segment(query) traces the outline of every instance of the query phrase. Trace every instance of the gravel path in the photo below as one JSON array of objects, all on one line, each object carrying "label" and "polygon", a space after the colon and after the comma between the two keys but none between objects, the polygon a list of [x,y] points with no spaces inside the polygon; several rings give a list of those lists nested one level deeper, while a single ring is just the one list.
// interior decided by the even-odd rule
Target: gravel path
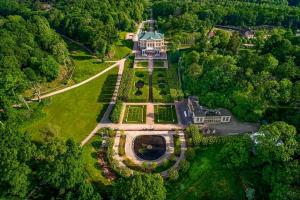
[{"label": "gravel path", "polygon": [[109,71],[117,66],[119,66],[122,61],[123,60],[121,60],[117,62],[104,70],[93,76],[79,83],[63,89],[56,91],[43,95],[38,98],[38,97],[32,99],[32,101],[35,101],[43,99],[59,94],[63,93],[76,88],[81,86],[95,79]]}]

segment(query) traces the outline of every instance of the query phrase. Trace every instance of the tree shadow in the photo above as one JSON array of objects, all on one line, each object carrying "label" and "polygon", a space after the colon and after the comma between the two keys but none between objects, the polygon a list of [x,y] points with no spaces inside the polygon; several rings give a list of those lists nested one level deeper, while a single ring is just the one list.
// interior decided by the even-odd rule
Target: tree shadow
[{"label": "tree shadow", "polygon": [[108,76],[107,76],[101,89],[100,96],[99,94],[98,101],[100,103],[109,103],[111,100],[113,93],[115,89],[117,79],[118,75],[110,75]]},{"label": "tree shadow", "polygon": [[109,104],[104,104],[101,110],[100,111],[100,112],[97,117],[96,119],[98,123],[99,122],[100,122],[107,109]]},{"label": "tree shadow", "polygon": [[93,57],[89,55],[83,56],[81,56],[77,55],[79,56],[75,55],[70,56],[75,60],[88,60],[92,58]]}]

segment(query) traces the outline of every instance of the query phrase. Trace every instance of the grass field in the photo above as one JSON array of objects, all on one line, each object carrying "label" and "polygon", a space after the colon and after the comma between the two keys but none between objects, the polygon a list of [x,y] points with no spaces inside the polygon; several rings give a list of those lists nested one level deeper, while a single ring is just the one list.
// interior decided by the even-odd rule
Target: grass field
[{"label": "grass field", "polygon": [[80,142],[91,132],[107,107],[107,105],[113,92],[113,88],[118,70],[119,69],[115,68],[96,79],[84,85],[72,90],[52,97],[50,101],[49,105],[45,106],[43,110],[45,116],[24,128],[32,135],[34,141],[41,141],[45,132],[52,129],[59,138],[73,138],[75,141]]},{"label": "grass field", "polygon": [[155,117],[154,119],[155,123],[166,124],[176,124],[177,122],[176,110],[174,105],[155,105],[154,107],[154,111]]},{"label": "grass field", "polygon": [[124,116],[123,123],[136,124],[142,124],[146,123],[146,105],[141,105],[143,106],[137,105],[130,105],[126,106],[125,114]]},{"label": "grass field", "polygon": [[164,67],[164,61],[158,60],[154,60],[154,68],[159,67],[157,68]]},{"label": "grass field", "polygon": [[146,60],[145,62],[143,61],[139,62],[136,62],[136,67],[143,68],[147,68],[148,67],[148,63]]},{"label": "grass field", "polygon": [[112,63],[110,63],[100,62],[99,59],[94,58],[86,51],[79,46],[73,43],[67,42],[70,53],[70,55],[73,60],[75,67],[74,73],[73,74],[72,79],[75,83],[80,82],[102,71],[108,67],[112,65]]},{"label": "grass field", "polygon": [[[168,70],[166,69],[155,69],[153,72],[153,98],[154,102],[173,102],[173,98],[171,96],[169,83],[171,80],[172,79],[168,77]],[[174,77],[173,78],[174,80]]]},{"label": "grass field", "polygon": [[121,32],[119,35],[119,40],[113,45],[109,54],[110,54],[110,58],[107,58],[107,60],[119,60],[125,57],[131,53],[132,51],[133,44],[132,41],[126,40],[125,39],[127,32]]},{"label": "grass field", "polygon": [[[134,76],[132,83],[131,88],[129,95],[128,101],[131,102],[147,102],[149,97],[149,74],[147,70],[139,69],[135,69],[134,72],[135,73]],[[143,82],[143,87],[138,89],[136,86],[137,81],[138,82]]]},{"label": "grass field", "polygon": [[191,166],[189,171],[187,175],[182,176],[177,182],[173,183],[167,183],[167,191],[168,189],[167,199],[186,200],[211,199],[231,199],[245,199],[244,191],[240,183],[239,178],[236,174],[235,171],[222,168],[222,164],[218,161],[217,157],[221,147],[219,146],[213,146],[205,148],[199,148],[196,152],[196,156],[191,162]]},{"label": "grass field", "polygon": [[97,161],[97,152],[99,149],[101,145],[101,141],[102,141],[101,137],[97,136],[95,136],[82,148],[84,166],[89,178],[89,181],[99,184],[104,185],[109,185],[110,183],[106,178],[102,176],[102,170],[101,170]]}]

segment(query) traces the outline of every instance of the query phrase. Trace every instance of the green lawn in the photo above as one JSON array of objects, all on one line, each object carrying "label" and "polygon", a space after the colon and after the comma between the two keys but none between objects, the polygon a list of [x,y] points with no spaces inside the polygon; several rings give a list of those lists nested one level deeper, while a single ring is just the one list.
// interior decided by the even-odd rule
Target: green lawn
[{"label": "green lawn", "polygon": [[133,42],[128,40],[125,40],[127,32],[121,32],[119,35],[119,40],[113,45],[109,54],[110,54],[110,57],[106,59],[109,60],[119,60],[125,57],[130,54],[131,54],[133,46]]},{"label": "green lawn", "polygon": [[212,146],[207,148],[200,148],[196,151],[196,155],[194,159],[191,163],[190,169],[187,175],[182,176],[177,182],[173,183],[167,183],[167,191],[168,189],[167,199],[185,200],[212,199],[245,199],[244,191],[240,183],[240,179],[233,170],[229,170],[222,168],[222,164],[218,161],[217,157],[220,150],[220,146]]},{"label": "green lawn", "polygon": [[49,130],[54,130],[55,135],[61,138],[73,138],[75,141],[80,142],[90,133],[97,124],[97,120],[101,118],[101,116],[105,110],[113,92],[113,88],[117,75],[118,69],[115,68],[96,79],[84,85],[72,90],[52,97],[49,104],[45,106],[43,110],[46,116],[39,120],[34,122],[26,127],[27,131],[32,134],[33,140],[37,141],[41,141],[42,137],[45,132],[49,132]]},{"label": "green lawn", "polygon": [[[155,69],[153,72],[153,79],[152,77],[153,83],[153,98],[154,102],[173,102],[173,98],[171,96],[169,82],[170,82],[172,78],[168,77],[168,69]],[[174,77],[173,78],[174,80]]]},{"label": "green lawn", "polygon": [[102,170],[101,170],[97,161],[97,152],[101,146],[101,144],[102,140],[100,136],[94,136],[83,148],[83,159],[85,169],[91,182],[97,182],[97,184],[105,185],[109,185],[110,183],[106,178],[102,176]]},{"label": "green lawn", "polygon": [[[149,74],[147,70],[139,69],[135,69],[134,72],[135,73],[134,76],[132,83],[131,88],[129,95],[128,101],[131,102],[147,102],[149,97]],[[144,85],[140,88],[139,89],[136,87],[138,82],[144,83],[142,84]]]},{"label": "green lawn", "polygon": [[126,107],[125,114],[124,116],[123,123],[136,124],[142,124],[146,123],[146,105],[141,106],[139,105],[129,105],[127,106]]},{"label": "green lawn", "polygon": [[168,78],[168,82],[169,84],[171,97],[175,100],[180,100],[182,99],[184,95],[182,90],[182,86],[181,86],[179,77],[177,67],[178,67],[178,63],[177,62],[173,63],[170,61],[172,56],[173,56],[170,52],[168,56],[170,58],[169,63],[167,76]]},{"label": "green lawn", "polygon": [[100,60],[93,57],[86,51],[79,46],[73,43],[69,42],[67,42],[70,53],[70,55],[73,60],[75,67],[74,74],[73,72],[72,80],[77,83],[82,81],[102,71],[108,67],[112,65],[112,63],[110,63],[100,62]]},{"label": "green lawn", "polygon": [[155,60],[153,61],[154,63],[154,68],[157,67],[164,67],[164,61],[159,60]]},{"label": "green lawn", "polygon": [[166,124],[176,124],[177,122],[176,110],[174,105],[155,105],[154,107],[154,111],[155,117],[154,119],[155,123]]},{"label": "green lawn", "polygon": [[139,61],[141,62],[136,62],[136,67],[144,68],[148,68],[148,62],[146,61]]}]

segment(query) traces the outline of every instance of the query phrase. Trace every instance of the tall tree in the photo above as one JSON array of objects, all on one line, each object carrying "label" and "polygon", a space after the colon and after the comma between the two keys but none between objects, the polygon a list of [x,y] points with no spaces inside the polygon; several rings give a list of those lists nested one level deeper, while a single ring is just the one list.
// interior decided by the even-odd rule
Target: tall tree
[{"label": "tall tree", "polygon": [[159,199],[163,200],[166,199],[166,190],[164,186],[163,180],[161,176],[156,174],[137,174],[139,175],[132,176],[126,179],[124,178],[119,179],[114,187],[113,195],[115,199],[132,200],[155,200]]}]

